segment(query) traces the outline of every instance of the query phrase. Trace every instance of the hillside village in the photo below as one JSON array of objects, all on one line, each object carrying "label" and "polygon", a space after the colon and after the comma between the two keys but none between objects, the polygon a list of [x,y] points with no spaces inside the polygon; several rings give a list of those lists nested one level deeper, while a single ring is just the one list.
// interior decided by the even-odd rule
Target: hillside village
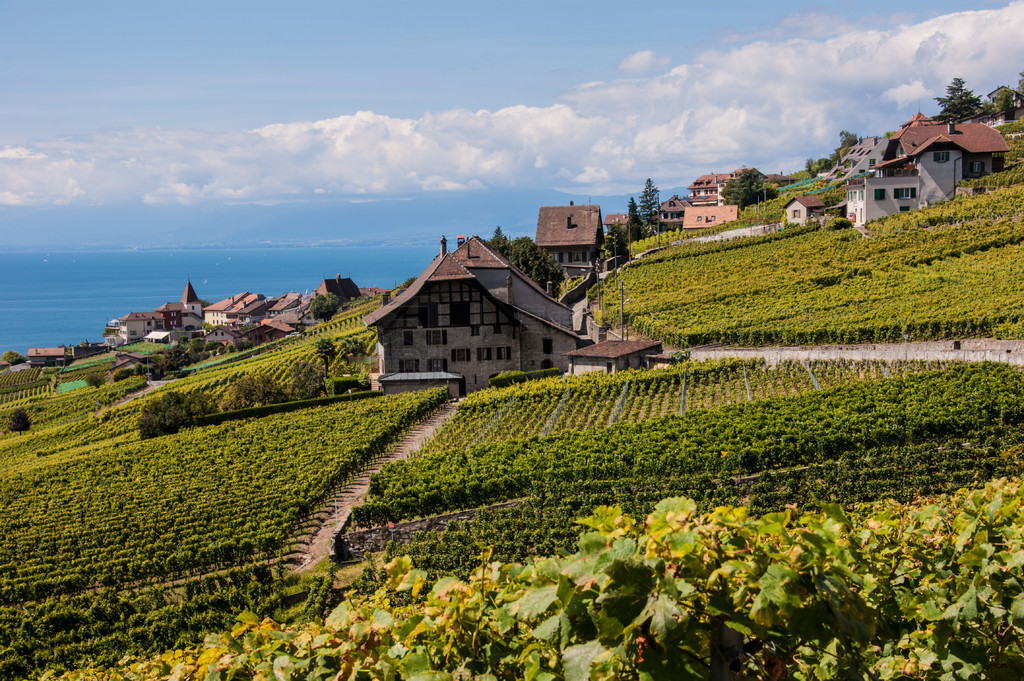
[{"label": "hillside village", "polygon": [[638,206],[539,205],[533,238],[438,234],[436,255],[396,289],[363,288],[338,274],[306,294],[241,293],[206,302],[188,280],[179,299],[111,321],[102,344],[31,349],[23,362],[0,369],[0,678],[396,678],[908,678],[1013,678],[1024,665],[1024,587],[1017,578],[1024,549],[1024,307],[1024,96],[1009,107],[952,122],[917,114],[884,135],[846,137],[825,166],[769,175],[750,168],[707,173],[665,200],[649,180]]}]

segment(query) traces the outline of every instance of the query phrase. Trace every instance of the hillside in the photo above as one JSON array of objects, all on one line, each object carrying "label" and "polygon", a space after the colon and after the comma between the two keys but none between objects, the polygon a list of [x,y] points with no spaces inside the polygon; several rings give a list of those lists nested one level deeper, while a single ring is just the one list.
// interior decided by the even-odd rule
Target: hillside
[{"label": "hillside", "polygon": [[[716,342],[744,345],[843,343],[901,341],[906,333],[913,340],[983,336],[1024,338],[1020,302],[1024,289],[1024,186],[1018,185],[975,197],[963,198],[870,223],[872,238],[864,238],[854,230],[822,231],[796,227],[772,235],[728,242],[675,246],[650,256],[606,279],[602,288],[609,292],[624,288],[626,323],[642,334],[679,347]],[[602,297],[603,317],[617,321],[619,295]]]}]

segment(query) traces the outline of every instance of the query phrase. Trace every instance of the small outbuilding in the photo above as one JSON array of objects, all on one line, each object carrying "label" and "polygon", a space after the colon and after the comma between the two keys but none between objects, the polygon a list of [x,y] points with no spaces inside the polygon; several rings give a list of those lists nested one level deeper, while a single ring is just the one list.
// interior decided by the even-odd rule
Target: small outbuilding
[{"label": "small outbuilding", "polygon": [[810,195],[793,197],[785,206],[784,209],[785,221],[801,225],[806,223],[808,219],[813,219],[824,215],[825,206],[823,202],[818,196]]},{"label": "small outbuilding", "polygon": [[596,371],[611,373],[629,369],[647,368],[647,357],[662,352],[662,343],[658,341],[633,341],[609,340],[566,353],[570,363],[569,374],[578,375]]}]

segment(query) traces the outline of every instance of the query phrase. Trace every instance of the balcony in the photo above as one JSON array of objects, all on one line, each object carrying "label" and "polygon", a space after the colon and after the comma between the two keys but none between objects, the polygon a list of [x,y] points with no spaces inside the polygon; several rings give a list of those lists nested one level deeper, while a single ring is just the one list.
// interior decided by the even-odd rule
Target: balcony
[{"label": "balcony", "polygon": [[907,168],[875,169],[875,177],[914,177],[919,176],[919,170],[916,168]]},{"label": "balcony", "polygon": [[865,178],[854,178],[847,181],[847,187],[863,187],[865,184]]}]

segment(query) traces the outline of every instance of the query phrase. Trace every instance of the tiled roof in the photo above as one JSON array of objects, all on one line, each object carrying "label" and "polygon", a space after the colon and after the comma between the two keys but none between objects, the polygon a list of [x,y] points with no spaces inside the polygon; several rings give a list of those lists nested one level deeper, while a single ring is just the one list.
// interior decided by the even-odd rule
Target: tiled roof
[{"label": "tiled roof", "polygon": [[[449,252],[442,256],[438,255],[410,286],[389,302],[363,317],[364,324],[371,327],[389,314],[399,309],[419,293],[428,282],[451,280],[475,280],[474,269],[506,269],[546,297],[547,292],[509,261],[478,237],[474,236],[467,240],[454,251]],[[496,299],[496,303],[505,305]],[[562,305],[556,301],[552,301],[557,305]]]},{"label": "tiled roof", "polygon": [[969,153],[991,153],[1008,151],[1008,147],[1002,135],[995,129],[981,123],[963,123],[954,125],[954,129],[951,133],[945,124],[920,124],[903,128],[894,139],[898,139],[906,155],[917,155],[934,144],[943,142],[953,144]]},{"label": "tiled roof", "polygon": [[623,225],[627,224],[628,220],[628,213],[611,213],[604,216],[604,226],[610,226],[617,223]]},{"label": "tiled roof", "polygon": [[226,299],[217,302],[205,308],[205,311],[226,311],[243,301],[248,297],[252,295],[248,292],[238,293]]},{"label": "tiled roof", "polygon": [[279,317],[274,319],[265,319],[260,322],[260,326],[272,328],[288,333],[294,332],[295,330],[292,326],[284,322]]},{"label": "tiled roof", "polygon": [[360,292],[358,287],[351,278],[341,278],[339,273],[334,279],[324,279],[317,289],[317,293],[321,295],[328,293],[332,293],[343,302],[352,299],[360,297]]},{"label": "tiled roof", "polygon": [[788,202],[787,201],[786,207],[795,202],[800,204],[805,207],[810,209],[819,208],[824,208],[825,204],[818,196],[810,195],[806,196],[799,196],[795,197]]},{"label": "tiled roof", "polygon": [[695,188],[703,188],[713,186],[723,185],[731,179],[732,179],[735,173],[713,173],[700,176],[688,187],[691,191]]},{"label": "tiled roof", "polygon": [[655,349],[660,352],[662,348],[661,341],[619,341],[611,340],[584,347],[565,354],[570,357],[592,357],[608,359],[612,359],[639,352]]},{"label": "tiled roof", "polygon": [[55,348],[29,348],[27,353],[28,357],[65,357],[65,347],[57,347]]},{"label": "tiled roof", "polygon": [[572,205],[568,206],[540,206],[535,241],[540,246],[596,245],[602,243],[603,237],[601,211],[599,205]]},{"label": "tiled roof", "polygon": [[155,320],[162,320],[163,316],[157,312],[132,312],[118,319],[121,321]]},{"label": "tiled roof", "polygon": [[200,301],[189,280],[186,287],[180,302],[183,304],[194,303],[199,303]]},{"label": "tiled roof", "polygon": [[182,311],[186,310],[185,304],[180,302],[168,302],[155,309],[155,311],[159,312]]},{"label": "tiled roof", "polygon": [[673,196],[661,204],[660,210],[664,211],[674,209],[684,209],[691,206],[688,201],[681,199],[677,196]]}]

